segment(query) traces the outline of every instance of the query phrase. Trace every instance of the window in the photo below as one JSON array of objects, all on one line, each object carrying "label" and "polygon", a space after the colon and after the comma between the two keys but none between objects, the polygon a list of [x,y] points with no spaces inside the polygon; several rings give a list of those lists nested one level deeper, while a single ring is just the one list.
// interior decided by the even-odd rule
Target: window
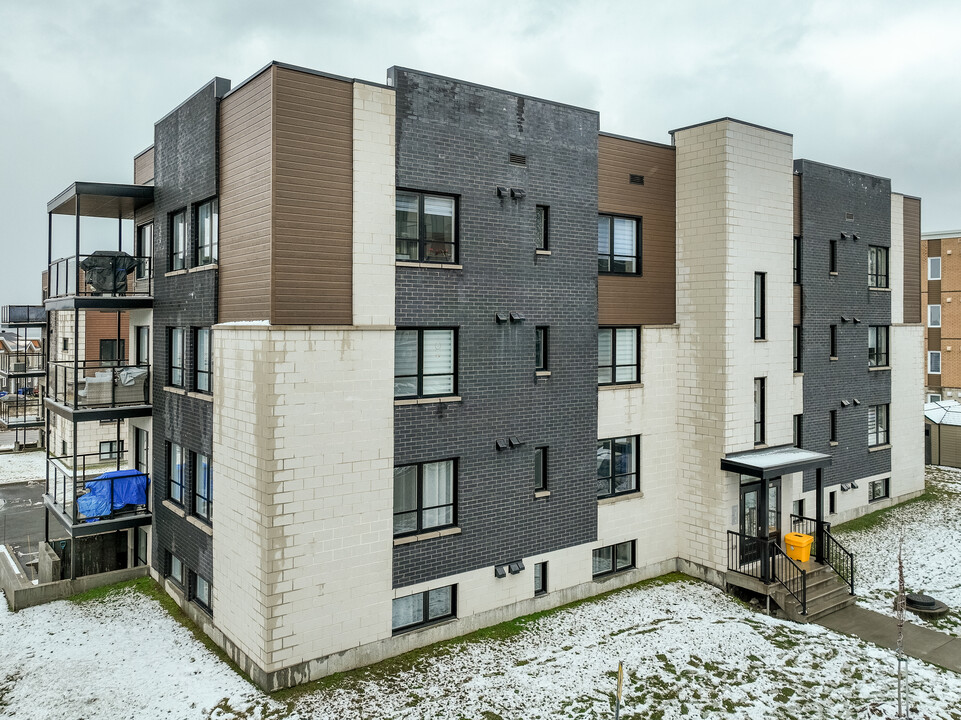
[{"label": "window", "polygon": [[792,514],[797,517],[801,518],[805,517],[804,513],[805,509],[805,503],[804,499],[800,499],[793,501]]},{"label": "window", "polygon": [[888,498],[890,493],[890,477],[869,482],[869,494],[868,501],[872,502],[883,499]]},{"label": "window", "polygon": [[869,246],[869,273],[868,277],[869,287],[878,288],[885,288],[889,287],[888,269],[888,248],[877,246]]},{"label": "window", "polygon": [[534,487],[535,491],[546,490],[548,481],[548,447],[536,447],[534,450]]},{"label": "window", "polygon": [[870,406],[868,410],[868,440],[869,446],[878,446],[887,444],[889,440],[888,431],[888,413],[889,407],[887,404]]},{"label": "window", "polygon": [[65,352],[69,351],[69,338],[65,337],[63,338],[62,339],[62,351]]},{"label": "window", "polygon": [[888,326],[870,326],[868,338],[868,363],[869,367],[885,367],[889,365],[888,348],[888,342],[889,330]]},{"label": "window", "polygon": [[593,574],[595,578],[629,569],[634,566],[634,540],[593,550]]},{"label": "window", "polygon": [[218,207],[218,201],[214,199],[203,203],[197,207],[197,246],[196,251],[197,265],[211,264],[218,262],[218,224],[219,220]]},{"label": "window", "polygon": [[927,395],[927,403],[937,402],[941,402],[942,398],[941,394],[932,393]]},{"label": "window", "polygon": [[182,210],[171,215],[170,268],[171,271],[180,270],[185,268],[186,258],[186,212]]},{"label": "window", "polygon": [[542,562],[534,564],[534,594],[535,596],[547,593],[547,562]]},{"label": "window", "polygon": [[837,511],[837,492],[832,490],[829,494],[829,514],[834,515]]},{"label": "window", "polygon": [[639,234],[640,220],[633,218],[600,215],[598,219],[598,271],[604,273],[619,273],[640,274]]},{"label": "window", "polygon": [[801,272],[802,250],[802,240],[800,236],[794,236],[793,276],[793,280],[794,284],[801,284]]},{"label": "window", "polygon": [[135,333],[136,340],[135,353],[135,363],[138,365],[148,365],[150,360],[150,326],[137,326]]},{"label": "window", "polygon": [[935,305],[928,305],[928,327],[935,328],[941,328],[941,307],[940,303]]},{"label": "window", "polygon": [[928,260],[928,280],[941,280],[941,257],[930,257]]},{"label": "window", "polygon": [[124,361],[126,352],[125,347],[125,341],[122,339],[118,340],[114,339],[101,339],[99,342],[99,351],[100,361],[102,366],[116,366]]},{"label": "window", "polygon": [[178,584],[183,587],[186,587],[185,576],[185,569],[183,563],[180,558],[175,555],[168,553],[170,573],[167,575]]},{"label": "window", "polygon": [[837,252],[837,240],[831,240],[829,246],[829,272],[836,275],[838,271]]},{"label": "window", "polygon": [[99,458],[101,461],[114,460],[118,459],[119,455],[123,449],[123,442],[121,441],[111,440],[113,441],[103,441],[99,443]]},{"label": "window", "polygon": [[135,255],[137,260],[136,275],[136,279],[143,279],[150,276],[150,265],[152,253],[153,239],[153,223],[148,223],[137,228]]},{"label": "window", "polygon": [[802,355],[802,326],[796,324],[793,328],[793,370],[795,373],[799,373],[803,371]]},{"label": "window", "polygon": [[837,411],[832,409],[829,413],[829,441],[836,443],[838,439]]},{"label": "window", "polygon": [[838,346],[837,325],[831,325],[829,331],[829,344],[830,358],[835,359],[838,357]]},{"label": "window", "polygon": [[537,326],[535,332],[535,369],[538,371],[546,371],[548,367],[549,335],[549,328],[545,326]]},{"label": "window", "polygon": [[549,206],[537,205],[535,210],[536,214],[536,223],[535,246],[537,250],[549,250]]},{"label": "window", "polygon": [[394,467],[394,536],[412,535],[428,530],[452,526],[455,522],[455,486],[456,466],[455,459]]},{"label": "window", "polygon": [[604,498],[626,494],[638,491],[638,436],[625,437],[599,440],[597,444],[596,460],[597,470],[597,498]]},{"label": "window", "polygon": [[184,387],[184,330],[181,328],[169,328],[169,380],[171,386],[178,387]]},{"label": "window", "polygon": [[941,351],[928,351],[928,374],[941,374]]},{"label": "window", "polygon": [[765,338],[765,273],[755,273],[754,278],[754,337],[756,340]]},{"label": "window", "polygon": [[422,626],[448,618],[454,617],[456,610],[456,586],[451,585],[399,598],[395,598],[392,603],[392,629],[395,633]]},{"label": "window", "polygon": [[148,564],[148,536],[145,527],[138,527],[135,536],[135,566],[144,566]]},{"label": "window", "polygon": [[209,610],[211,606],[211,590],[209,581],[198,574],[192,574],[193,580],[192,595],[194,600],[203,607]]},{"label": "window", "polygon": [[409,261],[455,263],[457,257],[455,211],[456,207],[456,198],[398,191],[396,195],[396,259]]},{"label": "window", "polygon": [[765,432],[766,378],[754,378],[754,445],[760,445],[765,443]]},{"label": "window", "polygon": [[212,478],[209,457],[202,454],[193,454],[194,464],[194,485],[193,514],[209,522],[212,514]]},{"label": "window", "polygon": [[598,328],[598,384],[605,385],[638,382],[639,375],[638,328]]},{"label": "window", "polygon": [[797,414],[793,416],[793,431],[794,447],[801,448],[803,444],[803,414]]},{"label": "window", "polygon": [[140,428],[134,428],[135,452],[135,469],[140,472],[147,474],[149,471],[149,435],[148,431]]},{"label": "window", "polygon": [[452,329],[410,329],[395,331],[395,369],[394,398],[423,397],[431,397],[453,395],[456,390],[456,332]]},{"label": "window", "polygon": [[194,387],[198,392],[211,393],[211,373],[210,328],[196,328],[194,332],[194,350],[195,370]]},{"label": "window", "polygon": [[168,476],[169,480],[168,495],[169,499],[179,504],[183,505],[185,482],[184,453],[183,449],[180,445],[173,443],[168,443]]}]

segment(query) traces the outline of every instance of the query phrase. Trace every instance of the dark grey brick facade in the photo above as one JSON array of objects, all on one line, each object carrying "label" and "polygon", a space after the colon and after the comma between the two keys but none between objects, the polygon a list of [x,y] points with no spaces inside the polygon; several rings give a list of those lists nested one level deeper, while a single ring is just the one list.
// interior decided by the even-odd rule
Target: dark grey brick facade
[{"label": "dark grey brick facade", "polygon": [[[808,449],[832,454],[833,464],[823,472],[826,487],[890,471],[891,465],[890,450],[868,452],[868,407],[891,402],[891,370],[868,371],[868,328],[872,325],[891,325],[891,292],[868,290],[868,249],[870,245],[890,247],[891,227],[890,180],[804,160],[796,160],[794,166],[801,175],[802,197],[802,218],[803,352],[804,394],[803,445]],[[837,410],[838,444],[831,446],[829,410]],[[837,325],[837,360],[829,360],[830,326]],[[837,275],[830,275],[830,240],[837,240]],[[804,491],[814,490],[814,471],[804,473]]]},{"label": "dark grey brick facade", "polygon": [[[212,81],[155,125],[154,282],[153,338],[153,432],[152,441],[154,518],[152,566],[163,573],[166,550],[175,553],[190,570],[213,579],[212,537],[163,506],[169,487],[167,448],[170,441],[184,447],[188,470],[184,495],[186,512],[190,514],[194,483],[190,452],[212,456],[212,402],[167,392],[163,389],[169,382],[169,328],[185,328],[185,383],[188,390],[192,388],[195,364],[191,328],[213,326],[217,320],[217,270],[209,270],[166,276],[170,269],[170,215],[182,209],[187,211],[187,268],[196,265],[196,205],[218,195],[218,101],[229,87],[229,82],[219,78]],[[211,458],[216,493],[216,459]]]},{"label": "dark grey brick facade", "polygon": [[[457,522],[462,534],[399,545],[394,551],[393,582],[396,587],[484,567],[499,563],[595,540],[597,529],[595,448],[597,436],[597,293],[596,246],[598,113],[393,67],[389,74],[397,93],[397,188],[457,195],[461,270],[398,267],[396,274],[396,327],[458,327],[458,402],[395,407],[395,465],[458,457]],[[533,498],[533,447],[549,445],[549,498]],[[550,326],[550,378],[534,377],[535,326]],[[550,206],[550,256],[535,256],[535,205]],[[495,186],[525,189],[525,199],[497,198]],[[495,312],[521,312],[526,322],[496,324]],[[513,436],[524,442],[521,447],[498,451],[494,441]],[[508,153],[527,155],[527,168],[509,164]]]}]

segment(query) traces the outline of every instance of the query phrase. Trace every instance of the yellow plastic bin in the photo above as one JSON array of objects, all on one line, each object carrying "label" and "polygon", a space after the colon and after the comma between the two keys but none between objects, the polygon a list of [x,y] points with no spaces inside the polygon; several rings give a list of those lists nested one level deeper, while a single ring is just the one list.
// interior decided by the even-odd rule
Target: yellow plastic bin
[{"label": "yellow plastic bin", "polygon": [[811,546],[814,540],[813,536],[794,532],[785,534],[784,540],[787,554],[792,560],[799,562],[808,562],[810,558],[810,554]]}]

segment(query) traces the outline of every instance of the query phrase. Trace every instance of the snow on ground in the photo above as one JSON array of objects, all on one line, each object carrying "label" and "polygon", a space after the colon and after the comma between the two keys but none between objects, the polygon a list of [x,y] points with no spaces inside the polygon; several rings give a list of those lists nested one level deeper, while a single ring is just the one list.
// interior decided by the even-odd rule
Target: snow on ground
[{"label": "snow on ground", "polygon": [[46,454],[44,450],[37,451],[14,453],[0,453],[0,485],[29,481],[40,481],[46,479]]},{"label": "snow on ground", "polygon": [[867,530],[852,532],[840,532],[837,539],[855,555],[855,586],[859,604],[872,610],[894,616],[893,606],[898,586],[898,537],[904,531],[903,560],[906,586],[909,592],[920,592],[935,597],[953,609],[948,615],[929,623],[908,612],[907,619],[919,625],[928,625],[955,635],[961,635],[961,574],[961,470],[945,467],[928,466],[927,481],[938,500],[913,503],[892,509],[878,525]]},{"label": "snow on ground", "polygon": [[[63,601],[13,614],[0,608],[0,716],[26,720],[52,717],[115,718],[172,717],[186,719],[284,718],[311,719],[432,718],[611,718],[617,661],[625,662],[625,699],[620,717],[856,718],[894,717],[896,706],[895,664],[892,653],[821,628],[772,619],[701,583],[683,580],[631,589],[527,622],[518,634],[508,638],[444,644],[415,658],[351,673],[282,705],[262,694],[210,654],[152,600],[132,592],[78,605]],[[961,676],[914,661],[909,667],[909,690],[916,717],[961,719]]]}]

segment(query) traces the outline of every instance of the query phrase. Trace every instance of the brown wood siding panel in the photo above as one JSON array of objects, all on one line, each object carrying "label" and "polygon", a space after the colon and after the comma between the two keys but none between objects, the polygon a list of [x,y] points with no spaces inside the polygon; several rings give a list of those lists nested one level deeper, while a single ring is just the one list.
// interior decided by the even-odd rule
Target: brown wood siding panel
[{"label": "brown wood siding panel", "polygon": [[270,320],[270,291],[272,154],[273,68],[268,68],[259,76],[223,100],[220,107],[220,179],[219,318],[220,322]]},{"label": "brown wood siding panel", "polygon": [[928,328],[928,351],[937,351],[941,349],[941,328]]},{"label": "brown wood siding panel", "polygon": [[[675,153],[673,149],[601,135],[598,139],[598,212],[642,217],[641,234],[642,273],[641,277],[600,274],[598,281],[599,325],[616,325],[673,324],[676,320],[675,191]],[[644,175],[644,185],[629,184],[630,174]]]},{"label": "brown wood siding panel", "polygon": [[793,233],[796,237],[802,235],[802,176],[796,173],[793,177]]},{"label": "brown wood siding panel", "polygon": [[803,303],[802,302],[802,286],[797,284],[793,286],[793,325],[801,325],[803,317],[802,312]]},{"label": "brown wood siding panel", "polygon": [[[118,313],[112,312],[86,311],[83,316],[84,328],[84,359],[89,363],[96,364],[100,363],[100,339],[116,339],[118,335]],[[128,360],[130,356],[129,337],[129,317],[126,312],[122,312],[119,319],[120,327],[120,337],[125,341],[124,358]]]},{"label": "brown wood siding panel", "polygon": [[138,185],[143,185],[151,182],[154,178],[154,159],[155,155],[153,146],[134,159],[134,183]]},{"label": "brown wood siding panel", "polygon": [[921,274],[920,249],[921,205],[919,199],[905,197],[903,201],[904,245],[904,266],[903,270],[904,296],[904,304],[903,317],[905,323],[917,323],[922,321],[920,296],[921,292],[920,280]]},{"label": "brown wood siding panel", "polygon": [[272,283],[272,303],[271,322],[277,324],[352,324],[352,135],[353,87],[351,83],[278,67],[275,78],[274,171]]},{"label": "brown wood siding panel", "polygon": [[961,467],[961,427],[949,425],[940,425],[938,430],[939,434],[939,464],[954,467]]},{"label": "brown wood siding panel", "polygon": [[931,445],[931,462],[936,465],[940,464],[939,433],[939,426],[926,419],[925,422],[925,428],[929,433]]}]

